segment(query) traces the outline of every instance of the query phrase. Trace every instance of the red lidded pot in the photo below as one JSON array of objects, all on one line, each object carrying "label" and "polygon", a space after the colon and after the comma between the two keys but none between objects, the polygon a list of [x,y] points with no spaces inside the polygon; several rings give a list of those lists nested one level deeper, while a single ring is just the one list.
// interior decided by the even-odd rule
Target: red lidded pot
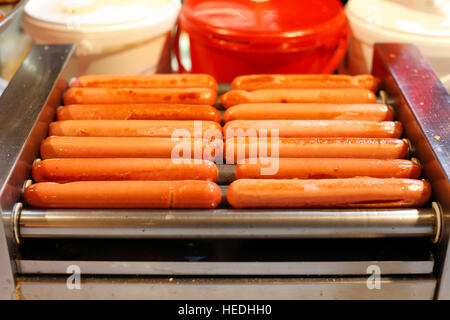
[{"label": "red lidded pot", "polygon": [[[220,82],[230,82],[234,77],[245,74],[278,73],[315,74],[332,73],[342,61],[347,50],[349,35],[349,26],[341,3],[337,0],[229,0],[225,1],[205,0],[185,0],[179,19],[179,28],[189,34],[192,67],[191,73],[207,73],[213,76]],[[175,48],[181,72],[185,71],[180,63],[177,38]]]}]

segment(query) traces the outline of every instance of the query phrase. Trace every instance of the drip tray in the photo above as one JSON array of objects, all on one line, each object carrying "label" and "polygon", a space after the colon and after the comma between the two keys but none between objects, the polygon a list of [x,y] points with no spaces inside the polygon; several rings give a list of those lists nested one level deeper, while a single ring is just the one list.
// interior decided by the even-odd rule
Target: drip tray
[{"label": "drip tray", "polygon": [[431,251],[431,243],[429,239],[388,239],[356,239],[312,240],[308,239],[266,240],[152,240],[104,240],[66,239],[62,240],[42,239],[26,239],[21,246],[21,258],[18,262],[19,273],[64,274],[70,265],[78,265],[84,274],[100,274],[113,275],[122,274],[151,275],[363,275],[373,272],[373,268],[379,268],[381,274],[432,274],[434,260]]}]

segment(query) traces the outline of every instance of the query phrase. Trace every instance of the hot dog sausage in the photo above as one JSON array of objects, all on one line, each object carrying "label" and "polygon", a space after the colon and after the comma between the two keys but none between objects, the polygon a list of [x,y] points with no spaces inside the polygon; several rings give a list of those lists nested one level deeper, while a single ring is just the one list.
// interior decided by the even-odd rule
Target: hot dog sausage
[{"label": "hot dog sausage", "polygon": [[71,85],[71,87],[123,88],[209,88],[217,91],[217,82],[212,76],[205,74],[154,74],[152,75],[87,75],[78,77]]},{"label": "hot dog sausage", "polygon": [[379,85],[379,80],[371,75],[359,75],[355,76],[345,75],[336,75],[326,74],[308,75],[266,74],[261,74],[257,75],[248,75],[236,77],[232,83],[232,88],[250,91],[260,89],[294,88],[365,88],[377,92]]},{"label": "hot dog sausage", "polygon": [[170,137],[181,130],[193,138],[201,138],[209,133],[217,137],[221,137],[222,133],[222,127],[216,122],[211,121],[173,120],[162,121],[156,120],[67,120],[50,123],[49,135],[54,136],[81,136],[104,137]]},{"label": "hot dog sausage", "polygon": [[180,163],[174,162],[170,159],[114,158],[109,159],[105,158],[99,158],[97,159],[51,159],[35,162],[32,168],[32,174],[35,182],[57,182],[62,183],[74,181],[137,180],[205,180],[216,181],[218,176],[218,169],[216,165],[210,161],[204,160],[195,160],[187,159]]},{"label": "hot dog sausage", "polygon": [[277,139],[267,138],[233,138],[225,140],[224,153],[226,163],[234,163],[243,159],[250,158],[278,157],[283,158],[353,158],[392,159],[403,159],[407,154],[408,150],[408,146],[406,142],[400,139],[384,138],[281,138]]},{"label": "hot dog sausage", "polygon": [[371,91],[366,89],[356,88],[349,88],[347,89],[264,89],[252,91],[250,92],[242,90],[232,90],[227,92],[221,96],[222,105],[226,108],[228,108],[235,105],[249,103],[323,103],[328,104],[332,103],[339,104],[353,104],[376,103],[376,95]]},{"label": "hot dog sausage", "polygon": [[204,105],[165,105],[162,104],[158,105],[70,105],[58,108],[57,115],[57,120],[203,120],[221,122],[221,116],[219,111],[215,107]]},{"label": "hot dog sausage", "polygon": [[211,209],[217,207],[221,200],[221,190],[214,182],[193,180],[185,180],[183,181],[85,181],[62,184],[50,182],[38,183],[25,188],[24,196],[27,203],[32,206],[43,208],[200,208]]},{"label": "hot dog sausage", "polygon": [[387,178],[406,178],[417,179],[421,173],[421,166],[413,161],[397,159],[391,160],[369,159],[322,158],[279,158],[273,159],[269,158],[259,159],[247,159],[240,162],[236,167],[236,179],[320,179],[343,178],[350,178],[360,176],[364,177]]},{"label": "hot dog sausage", "polygon": [[190,158],[210,160],[214,159],[216,153],[221,151],[222,141],[218,139],[211,142],[201,139],[182,139],[178,140],[170,138],[153,138],[141,137],[137,138],[127,137],[63,137],[53,136],[45,139],[41,145],[40,151],[42,159],[59,158],[170,158],[174,159],[181,158]]},{"label": "hot dog sausage", "polygon": [[236,105],[227,109],[224,115],[224,121],[227,122],[234,120],[350,120],[373,121],[390,121],[394,118],[392,110],[388,106],[381,104],[322,104],[264,103],[258,104],[246,104]]},{"label": "hot dog sausage", "polygon": [[223,131],[226,138],[247,136],[270,137],[275,135],[279,137],[332,137],[387,138],[399,138],[402,133],[402,128],[401,123],[389,121],[381,122],[345,120],[233,120],[225,124]]},{"label": "hot dog sausage", "polygon": [[273,180],[243,179],[235,181],[228,187],[227,198],[229,203],[235,208],[306,208],[329,207],[419,207],[424,205],[431,196],[431,188],[428,182],[420,180],[405,179],[351,178],[346,179],[300,180]]},{"label": "hot dog sausage", "polygon": [[214,105],[217,101],[217,92],[208,88],[71,88],[64,94],[64,101],[65,105],[74,104],[149,104],[153,103],[174,104],[187,104]]}]

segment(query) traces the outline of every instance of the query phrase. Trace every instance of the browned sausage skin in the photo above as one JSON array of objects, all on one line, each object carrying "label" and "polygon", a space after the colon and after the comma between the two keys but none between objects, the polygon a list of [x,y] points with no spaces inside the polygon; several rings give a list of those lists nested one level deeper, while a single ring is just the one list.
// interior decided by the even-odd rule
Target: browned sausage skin
[{"label": "browned sausage skin", "polygon": [[376,95],[370,90],[358,88],[351,88],[349,89],[264,89],[252,91],[250,92],[242,90],[232,90],[227,92],[220,97],[222,105],[226,108],[241,104],[256,103],[321,103],[328,104],[332,103],[337,104],[370,104],[376,102]]},{"label": "browned sausage skin", "polygon": [[40,151],[42,159],[63,158],[154,158],[187,159],[196,159],[213,160],[222,151],[222,140],[216,139],[212,141],[208,141],[204,139],[184,139],[135,137],[68,137],[52,136],[45,139],[41,145]]},{"label": "browned sausage skin", "polygon": [[212,76],[205,74],[154,74],[152,75],[88,75],[80,76],[71,83],[71,87],[111,88],[209,88],[217,91],[217,82]]},{"label": "browned sausage skin", "polygon": [[224,121],[227,122],[234,120],[349,120],[372,121],[392,121],[394,117],[393,111],[387,105],[379,104],[322,104],[318,103],[314,104],[310,103],[254,103],[252,104],[243,104],[232,106],[225,111],[224,117]]},{"label": "browned sausage skin", "polygon": [[35,182],[56,182],[61,183],[77,181],[109,181],[132,180],[150,180],[154,181],[175,180],[203,180],[216,181],[218,176],[218,167],[212,162],[207,160],[191,159],[187,159],[182,162],[177,162],[170,159],[128,158],[97,158],[91,159],[87,158],[49,159],[35,162],[32,167],[32,175]]},{"label": "browned sausage skin", "polygon": [[431,195],[431,188],[428,182],[422,180],[404,179],[351,178],[344,179],[298,180],[294,179],[284,180],[240,179],[232,183],[228,189],[227,196],[228,202],[235,208],[310,208],[333,207],[421,207],[428,201]]},{"label": "browned sausage skin", "polygon": [[183,181],[86,181],[61,184],[50,182],[37,183],[25,188],[24,196],[27,203],[33,207],[46,208],[192,208],[211,209],[217,207],[221,200],[221,190],[214,182],[193,180],[185,180]]},{"label": "browned sausage skin", "polygon": [[217,101],[217,95],[216,91],[208,88],[75,88],[68,89],[64,96],[64,105],[77,104],[184,104],[207,105],[214,105]]},{"label": "browned sausage skin", "polygon": [[207,105],[165,104],[128,104],[123,105],[107,104],[102,105],[100,104],[94,105],[87,104],[83,105],[68,105],[57,109],[57,120],[61,121],[64,120],[201,120],[221,122],[221,114],[216,108]]},{"label": "browned sausage skin", "polygon": [[232,81],[232,89],[239,89],[249,91],[261,89],[301,88],[365,88],[377,92],[379,85],[379,80],[371,75],[359,75],[355,76],[345,75],[336,75],[326,74],[308,75],[304,74],[300,75],[276,74],[258,74],[254,75],[246,75],[237,77]]},{"label": "browned sausage skin", "polygon": [[189,134],[190,137],[202,138],[209,134],[220,138],[222,134],[222,129],[221,125],[213,121],[187,120],[168,120],[164,121],[154,120],[65,120],[51,123],[49,129],[49,135],[54,136],[74,136],[97,137],[171,137],[179,132],[185,134]]},{"label": "browned sausage skin", "polygon": [[247,158],[262,158],[267,157],[278,158],[339,158],[382,159],[401,159],[405,158],[408,152],[408,145],[404,140],[389,138],[278,138],[280,139],[248,137],[250,138],[233,138],[225,140],[224,151],[224,155],[226,163],[235,163]]},{"label": "browned sausage skin", "polygon": [[420,177],[421,173],[421,166],[413,161],[401,159],[391,159],[387,160],[377,159],[326,158],[280,158],[276,159],[266,158],[258,159],[246,159],[239,162],[236,167],[236,179],[322,179],[364,177],[387,178],[405,178],[416,179]]},{"label": "browned sausage skin", "polygon": [[402,134],[402,126],[400,122],[386,121],[382,122],[368,121],[342,120],[234,120],[226,123],[223,129],[226,138],[245,136],[269,137],[275,135],[282,138],[297,137],[301,138],[308,137],[348,137],[371,138],[399,138]]}]

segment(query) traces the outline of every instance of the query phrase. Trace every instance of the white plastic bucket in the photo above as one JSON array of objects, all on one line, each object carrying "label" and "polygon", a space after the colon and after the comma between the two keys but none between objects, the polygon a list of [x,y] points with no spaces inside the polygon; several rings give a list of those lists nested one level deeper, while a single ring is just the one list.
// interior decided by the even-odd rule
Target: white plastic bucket
[{"label": "white plastic bucket", "polygon": [[40,44],[50,44],[73,43],[77,44],[76,52],[80,74],[150,74],[158,72],[166,73],[171,71],[170,45],[171,30],[175,24],[181,6],[179,0],[129,0],[125,1],[113,0],[30,0],[25,7],[22,23],[26,32],[30,34],[34,42]]},{"label": "white plastic bucket", "polygon": [[373,48],[374,43],[382,42],[401,43],[416,43],[435,71],[447,87],[450,90],[450,1],[445,0],[350,0],[345,8],[352,32],[351,42],[348,54],[348,71],[352,74],[361,74],[370,73],[372,68]]}]

